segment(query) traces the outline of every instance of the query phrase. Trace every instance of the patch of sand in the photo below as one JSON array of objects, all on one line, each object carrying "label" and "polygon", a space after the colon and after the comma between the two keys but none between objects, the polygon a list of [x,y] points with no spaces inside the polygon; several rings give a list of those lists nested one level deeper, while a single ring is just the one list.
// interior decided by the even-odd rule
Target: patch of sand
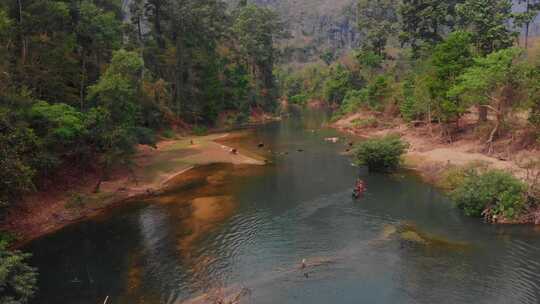
[{"label": "patch of sand", "polygon": [[200,197],[193,199],[190,203],[191,212],[187,218],[182,219],[182,226],[184,231],[189,231],[190,233],[178,241],[179,248],[185,257],[189,257],[193,251],[196,241],[214,229],[221,223],[232,215],[237,205],[231,196],[214,196],[212,197]]},{"label": "patch of sand", "polygon": [[336,122],[332,126],[347,133],[365,138],[382,136],[390,134],[399,134],[410,146],[405,158],[407,166],[420,172],[431,171],[435,168],[445,167],[449,165],[461,166],[466,165],[472,162],[482,162],[493,168],[505,170],[509,171],[518,177],[524,178],[526,174],[525,170],[519,167],[516,161],[525,157],[529,158],[540,157],[538,151],[531,153],[524,152],[515,154],[512,159],[505,160],[497,157],[481,153],[484,144],[476,140],[468,138],[458,140],[448,144],[435,135],[430,135],[426,127],[422,128],[411,128],[402,123],[393,126],[389,128],[355,128],[353,124],[354,120],[361,119],[366,117],[366,113],[357,113],[346,117]]},{"label": "patch of sand", "polygon": [[[173,180],[177,179],[179,175],[184,175],[196,166],[217,163],[229,163],[237,166],[244,165],[264,165],[265,161],[244,155],[240,148],[238,154],[230,153],[231,148],[214,140],[222,141],[230,134],[214,134],[209,136],[187,137],[159,142],[156,149],[146,146],[139,146],[138,151],[134,158],[135,167],[130,170],[126,168],[117,168],[110,179],[101,183],[99,194],[93,191],[98,180],[98,174],[83,176],[78,184],[55,191],[45,191],[30,195],[22,202],[8,211],[4,220],[0,225],[0,230],[5,230],[17,236],[18,241],[14,246],[20,246],[33,239],[45,234],[53,232],[67,225],[101,213],[105,210],[134,197],[152,195],[164,188]],[[209,177],[217,181],[220,176]]]}]

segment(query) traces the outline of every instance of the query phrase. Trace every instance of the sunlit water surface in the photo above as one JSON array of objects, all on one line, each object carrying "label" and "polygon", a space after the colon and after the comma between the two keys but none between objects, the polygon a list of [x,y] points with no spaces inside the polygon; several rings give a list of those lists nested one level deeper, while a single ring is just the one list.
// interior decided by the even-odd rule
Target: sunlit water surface
[{"label": "sunlit water surface", "polygon": [[[251,291],[241,298],[244,303],[511,303],[540,303],[540,231],[530,226],[493,226],[462,216],[440,192],[411,175],[404,174],[395,176],[371,175],[351,165],[349,158],[341,154],[346,148],[344,141],[336,144],[324,141],[325,137],[336,136],[335,131],[320,128],[327,116],[319,112],[255,128],[249,137],[237,145],[253,146],[260,141],[264,142],[272,163],[263,167],[237,166],[218,164],[195,169],[192,182],[173,188],[162,196],[145,201],[131,202],[105,216],[74,225],[34,242],[26,249],[34,254],[32,261],[40,270],[40,291],[33,304],[102,303],[108,295],[108,303],[181,303],[205,293],[228,295],[242,288]],[[352,186],[358,174],[367,182],[368,190],[364,198],[356,202],[351,199]],[[307,268],[299,269],[301,259],[307,259]],[[438,241],[423,242],[417,235]]]}]

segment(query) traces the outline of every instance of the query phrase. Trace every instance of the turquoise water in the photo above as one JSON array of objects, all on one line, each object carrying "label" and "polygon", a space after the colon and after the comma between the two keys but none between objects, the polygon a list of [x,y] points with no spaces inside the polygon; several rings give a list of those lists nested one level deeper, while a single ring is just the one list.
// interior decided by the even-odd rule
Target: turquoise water
[{"label": "turquoise water", "polygon": [[[346,147],[344,142],[335,144],[323,141],[325,137],[337,135],[334,130],[319,129],[327,117],[321,113],[309,113],[303,116],[255,128],[248,140],[249,144],[262,141],[272,150],[271,163],[263,168],[217,164],[198,168],[194,182],[176,187],[159,197],[129,203],[107,215],[77,224],[33,242],[27,249],[34,254],[32,261],[40,270],[40,293],[33,303],[101,303],[109,295],[108,303],[181,303],[205,293],[226,295],[244,288],[249,291],[240,299],[244,303],[535,303],[540,303],[540,231],[530,226],[493,226],[462,216],[439,191],[408,174],[391,176],[370,174],[351,165],[348,157],[342,154]],[[361,200],[353,201],[350,194],[358,174],[366,181],[369,190]],[[306,259],[307,267],[300,270],[301,259]]]}]

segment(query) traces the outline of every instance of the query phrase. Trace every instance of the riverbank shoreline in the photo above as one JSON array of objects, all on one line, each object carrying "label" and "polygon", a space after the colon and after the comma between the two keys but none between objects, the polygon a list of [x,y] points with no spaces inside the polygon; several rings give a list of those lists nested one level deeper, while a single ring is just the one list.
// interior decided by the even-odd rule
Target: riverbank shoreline
[{"label": "riverbank shoreline", "polygon": [[[532,149],[515,152],[505,151],[504,155],[499,154],[489,155],[484,153],[485,144],[470,134],[465,134],[452,142],[443,141],[430,126],[412,127],[404,123],[396,123],[365,125],[357,122],[373,120],[373,116],[365,113],[357,113],[343,117],[329,125],[331,127],[341,132],[357,138],[371,138],[394,134],[398,135],[409,144],[409,148],[404,157],[404,167],[414,172],[426,182],[435,186],[440,187],[446,171],[452,168],[463,167],[473,164],[482,164],[489,168],[507,171],[523,181],[527,181],[528,171],[519,163],[533,159],[540,159],[540,151]],[[540,224],[540,211],[532,210],[514,220],[504,220],[496,224]]]},{"label": "riverbank shoreline", "polygon": [[170,181],[198,166],[216,163],[229,163],[235,165],[265,165],[265,159],[252,153],[248,155],[239,150],[236,154],[231,152],[233,148],[225,144],[228,137],[236,138],[241,135],[228,133],[216,133],[204,136],[189,136],[163,140],[158,143],[155,149],[147,146],[138,146],[134,158],[132,168],[122,167],[116,168],[108,180],[102,182],[96,194],[95,190],[98,179],[97,174],[89,173],[69,189],[47,190],[37,192],[28,196],[19,204],[7,210],[5,218],[0,225],[0,230],[8,233],[16,239],[12,243],[13,248],[18,248],[36,239],[59,230],[74,223],[98,216],[124,203],[138,199],[143,199],[158,194],[166,189]]}]

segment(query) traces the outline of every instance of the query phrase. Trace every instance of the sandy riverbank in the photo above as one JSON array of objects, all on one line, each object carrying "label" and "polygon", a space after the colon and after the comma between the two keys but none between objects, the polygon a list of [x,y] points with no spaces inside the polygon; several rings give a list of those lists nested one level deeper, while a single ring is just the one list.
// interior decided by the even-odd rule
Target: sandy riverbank
[{"label": "sandy riverbank", "polygon": [[[404,158],[406,167],[415,171],[426,181],[433,184],[439,184],[445,171],[449,168],[455,166],[465,166],[472,163],[481,163],[491,168],[504,170],[527,182],[527,170],[522,167],[528,160],[540,159],[540,151],[532,148],[527,149],[511,148],[512,144],[502,139],[497,152],[490,154],[485,153],[485,142],[478,139],[472,128],[465,127],[465,131],[454,141],[450,143],[440,138],[438,130],[430,130],[428,126],[412,127],[398,121],[392,121],[366,126],[359,126],[358,121],[373,119],[373,115],[362,113],[357,113],[345,117],[335,122],[331,126],[341,131],[356,137],[365,138],[382,136],[390,134],[397,134],[410,145],[409,149]],[[535,211],[509,223],[539,223],[540,217],[540,212]]]},{"label": "sandy riverbank", "polygon": [[406,165],[412,169],[416,169],[424,173],[428,168],[437,167],[446,167],[451,165],[460,166],[466,165],[472,162],[482,162],[493,168],[506,170],[511,172],[521,178],[525,173],[523,169],[519,166],[519,161],[536,157],[540,157],[540,152],[536,150],[528,150],[508,152],[502,154],[512,154],[502,156],[501,153],[489,155],[483,152],[486,145],[474,137],[465,135],[450,143],[444,141],[438,136],[437,131],[430,130],[426,127],[412,128],[403,123],[380,127],[361,127],[355,126],[355,121],[366,118],[366,114],[353,114],[335,122],[332,126],[341,131],[355,136],[368,138],[382,136],[390,134],[398,134],[403,139],[408,142],[410,146],[405,158]]},{"label": "sandy riverbank", "polygon": [[[133,198],[152,195],[167,187],[168,181],[188,171],[196,166],[214,163],[228,163],[236,165],[264,165],[266,161],[261,157],[253,154],[245,155],[241,149],[238,154],[230,153],[231,148],[225,145],[229,133],[204,136],[183,137],[159,142],[156,149],[146,146],[140,146],[133,160],[134,164],[131,170],[124,168],[117,168],[109,180],[105,181],[101,184],[99,193],[93,193],[97,182],[97,176],[90,174],[81,177],[80,181],[69,190],[51,190],[32,194],[14,208],[7,211],[6,218],[0,226],[1,230],[7,231],[17,237],[16,246],[20,246],[43,235],[56,231],[72,223],[97,215],[118,204]],[[233,134],[232,138],[238,138],[239,134]]]}]

